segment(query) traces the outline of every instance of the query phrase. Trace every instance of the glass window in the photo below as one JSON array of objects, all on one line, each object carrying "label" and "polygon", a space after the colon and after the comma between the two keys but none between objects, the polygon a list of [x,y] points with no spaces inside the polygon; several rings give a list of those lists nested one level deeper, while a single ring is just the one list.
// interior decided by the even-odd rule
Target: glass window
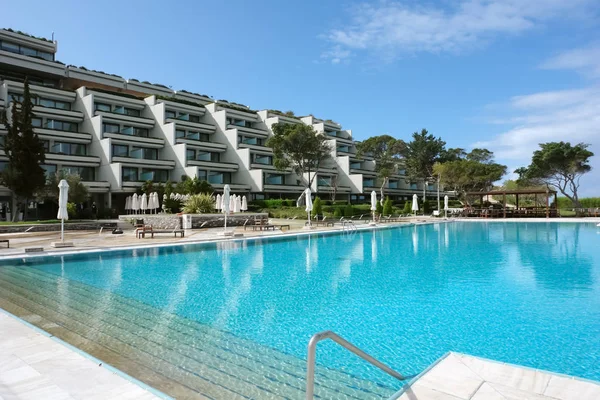
[{"label": "glass window", "polygon": [[44,169],[47,178],[48,178],[56,174],[57,169],[56,165],[41,165],[41,168]]},{"label": "glass window", "polygon": [[231,183],[231,173],[227,172],[210,171],[208,174],[208,178],[207,179],[209,183],[214,184],[227,184]]},{"label": "glass window", "polygon": [[103,123],[103,132],[106,133],[119,133],[119,130],[120,128],[118,124],[115,124]]},{"label": "glass window", "polygon": [[363,179],[363,186],[368,187],[373,187],[375,186],[375,182],[374,179]]},{"label": "glass window", "polygon": [[129,116],[140,117],[141,115],[141,111],[136,109],[129,108],[125,108],[125,114]]},{"label": "glass window", "polygon": [[362,164],[359,162],[354,162],[350,164],[350,168],[353,169],[361,169]]},{"label": "glass window", "polygon": [[195,150],[186,149],[186,159],[189,160],[194,160],[195,158]]},{"label": "glass window", "polygon": [[77,124],[75,123],[65,121],[61,121],[52,119],[48,119],[46,122],[45,127],[48,129],[56,130],[60,131],[77,132]]},{"label": "glass window", "polygon": [[199,161],[206,161],[219,162],[220,158],[220,154],[218,153],[214,153],[201,151],[197,151],[195,159]]},{"label": "glass window", "polygon": [[28,56],[33,56],[33,57],[37,56],[37,50],[33,49],[23,46],[21,46],[20,51],[21,49],[21,54]]},{"label": "glass window", "polygon": [[138,181],[138,168],[124,167],[122,169],[122,180],[124,181],[133,182]]},{"label": "glass window", "polygon": [[175,119],[176,117],[176,112],[170,110],[166,110],[165,113],[165,119]]},{"label": "glass window", "polygon": [[75,175],[79,175],[82,181],[95,181],[95,169],[92,167],[70,166],[63,166],[62,169],[65,173]]},{"label": "glass window", "polygon": [[198,132],[192,131],[188,131],[186,137],[187,139],[194,140],[200,140],[200,133]]},{"label": "glass window", "polygon": [[333,179],[329,176],[318,176],[318,185],[321,186],[331,186],[332,180]]},{"label": "glass window", "polygon": [[203,180],[207,180],[207,170],[204,170],[198,169],[197,172],[198,179]]},{"label": "glass window", "polygon": [[114,145],[113,143],[112,148],[112,156],[115,157],[128,157],[129,153],[127,145]]},{"label": "glass window", "polygon": [[410,186],[411,189],[417,189],[417,184],[415,183],[411,183]]},{"label": "glass window", "polygon": [[38,57],[40,57],[48,61],[54,61],[54,55],[51,53],[44,52],[42,51],[38,51]]},{"label": "glass window", "polygon": [[42,127],[42,118],[37,117],[33,117],[35,118],[32,118],[32,126],[35,127]]},{"label": "glass window", "polygon": [[405,175],[406,173],[405,169],[402,169],[398,170],[398,175]]},{"label": "glass window", "polygon": [[185,138],[186,134],[187,133],[183,130],[176,130],[176,138]]},{"label": "glass window", "polygon": [[16,53],[20,53],[20,46],[16,44],[2,41],[4,42],[1,42],[1,48],[2,50],[11,52]]},{"label": "glass window", "polygon": [[389,181],[389,188],[396,189],[399,187],[399,182],[397,181]]},{"label": "glass window", "polygon": [[51,149],[51,153],[62,154],[70,154],[70,144],[67,143],[55,142],[52,147]]},{"label": "glass window", "polygon": [[111,105],[103,103],[95,103],[94,106],[97,111],[111,112]]},{"label": "glass window", "polygon": [[159,170],[142,168],[142,172],[140,175],[140,180],[145,181],[150,180],[158,182],[166,182],[168,179],[168,171],[166,170]]},{"label": "glass window", "polygon": [[272,156],[263,155],[257,154],[255,154],[254,157],[254,163],[265,165],[272,165]]},{"label": "glass window", "polygon": [[200,120],[200,116],[196,115],[189,115],[189,121],[192,122],[198,122],[199,124]]},{"label": "glass window", "polygon": [[148,129],[129,126],[124,126],[120,133],[133,136],[146,137],[148,137],[149,133]]},{"label": "glass window", "polygon": [[265,184],[274,185],[283,185],[284,183],[284,176],[281,174],[265,174]]},{"label": "glass window", "polygon": [[138,159],[158,160],[158,149],[150,148],[136,147],[132,147],[130,153],[130,157]]}]

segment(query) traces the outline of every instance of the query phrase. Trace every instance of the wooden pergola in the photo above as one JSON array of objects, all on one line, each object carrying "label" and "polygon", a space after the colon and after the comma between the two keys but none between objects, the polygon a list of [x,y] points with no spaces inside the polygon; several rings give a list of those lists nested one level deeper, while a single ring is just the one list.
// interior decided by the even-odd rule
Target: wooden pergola
[{"label": "wooden pergola", "polygon": [[[469,192],[465,195],[472,196],[480,197],[482,207],[485,196],[502,196],[502,206],[501,215],[503,218],[512,217],[532,217],[545,215],[546,218],[555,217],[559,217],[558,212],[557,191],[549,189],[519,189],[515,190],[494,190],[486,192]],[[535,195],[535,206],[519,207],[519,195]],[[507,195],[515,195],[515,208],[507,209],[506,199]],[[480,216],[489,217],[500,217],[500,215],[488,212],[483,208]],[[545,197],[545,207],[537,207],[539,194]],[[550,200],[550,196],[554,196],[553,208],[551,207]]]}]

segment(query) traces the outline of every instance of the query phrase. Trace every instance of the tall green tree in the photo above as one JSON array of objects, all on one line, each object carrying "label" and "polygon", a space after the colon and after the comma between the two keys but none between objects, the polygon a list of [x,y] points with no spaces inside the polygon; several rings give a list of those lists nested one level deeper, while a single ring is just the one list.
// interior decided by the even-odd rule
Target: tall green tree
[{"label": "tall green tree", "polygon": [[13,220],[16,220],[19,213],[19,209],[23,209],[26,217],[28,200],[33,198],[36,193],[44,187],[46,180],[45,171],[41,166],[45,161],[45,152],[43,144],[35,132],[32,124],[33,112],[33,106],[28,81],[25,80],[23,97],[22,102],[12,98],[11,116],[9,120],[5,109],[0,115],[0,123],[6,126],[7,132],[4,148],[5,153],[8,158],[8,165],[0,176],[1,183],[13,192]]},{"label": "tall green tree", "polygon": [[441,182],[445,187],[457,192],[461,198],[468,202],[466,195],[467,192],[485,191],[492,189],[494,183],[502,178],[506,173],[507,167],[494,162],[493,153],[486,149],[474,149],[470,153],[466,153],[462,158],[435,164],[433,168],[434,175],[439,176]]},{"label": "tall green tree", "polygon": [[65,179],[69,186],[68,198],[69,202],[77,204],[84,203],[89,197],[89,192],[86,186],[82,182],[80,176],[77,174],[67,174],[64,170],[60,170],[47,178],[46,184],[42,191],[38,193],[38,196],[45,200],[49,200],[58,203],[59,193],[58,183],[63,179]]},{"label": "tall green tree", "polygon": [[407,143],[404,151],[405,165],[407,175],[410,180],[423,183],[423,201],[426,201],[426,190],[427,182],[432,178],[434,173],[433,169],[435,164],[442,161],[446,154],[445,149],[446,142],[429,133],[426,129],[422,129],[421,132],[414,132],[411,141]]},{"label": "tall green tree", "polygon": [[357,150],[357,157],[362,158],[367,154],[373,157],[375,164],[375,170],[381,183],[380,192],[380,203],[384,204],[384,189],[391,176],[397,172],[399,163],[406,148],[406,144],[403,140],[397,139],[388,135],[373,136],[365,140],[356,144]]},{"label": "tall green tree", "polygon": [[307,187],[311,186],[313,181],[317,175],[316,173],[326,160],[330,157],[332,149],[326,136],[318,134],[311,126],[302,124],[294,124],[278,123],[272,125],[272,130],[274,135],[267,140],[266,145],[273,149],[274,165],[280,171],[290,168],[297,174],[302,177],[306,174],[308,178],[305,182]]},{"label": "tall green tree", "polygon": [[578,191],[580,184],[580,178],[585,174],[589,172],[592,168],[589,164],[589,159],[595,154],[588,149],[589,144],[580,143],[573,146],[570,142],[561,142],[540,143],[540,149],[535,151],[532,158],[531,164],[525,168],[521,168],[516,171],[520,175],[520,179],[530,181],[542,183],[555,188],[571,201],[575,207],[581,207],[578,195]]}]

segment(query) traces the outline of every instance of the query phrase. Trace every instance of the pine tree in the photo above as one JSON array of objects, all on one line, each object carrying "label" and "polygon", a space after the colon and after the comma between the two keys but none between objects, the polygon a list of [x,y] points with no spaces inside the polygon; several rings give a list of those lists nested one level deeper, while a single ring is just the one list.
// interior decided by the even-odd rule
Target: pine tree
[{"label": "pine tree", "polygon": [[11,190],[13,195],[13,218],[15,222],[21,208],[26,212],[28,199],[32,199],[38,190],[44,187],[46,180],[45,171],[41,166],[45,161],[45,152],[43,143],[34,131],[32,123],[33,113],[33,106],[28,81],[25,79],[23,98],[21,102],[12,99],[11,116],[10,122],[5,111],[0,115],[0,123],[6,126],[7,134],[5,140],[4,150],[8,160],[8,165],[0,176],[1,183]]}]

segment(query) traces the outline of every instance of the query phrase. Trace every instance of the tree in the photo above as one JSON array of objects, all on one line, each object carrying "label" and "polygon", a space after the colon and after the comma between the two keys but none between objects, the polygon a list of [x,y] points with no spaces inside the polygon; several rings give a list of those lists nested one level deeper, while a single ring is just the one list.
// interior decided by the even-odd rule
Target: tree
[{"label": "tree", "polygon": [[48,177],[46,184],[39,196],[45,200],[49,200],[58,203],[59,193],[58,183],[62,180],[66,180],[69,186],[68,199],[70,203],[79,204],[86,202],[89,197],[89,192],[87,187],[83,184],[79,175],[77,174],[70,174],[63,170],[59,170],[54,174]]},{"label": "tree", "polygon": [[589,163],[589,159],[595,154],[588,150],[589,144],[580,143],[574,146],[568,142],[561,142],[540,143],[540,150],[536,150],[533,155],[531,163],[528,167],[518,169],[517,171],[523,180],[540,182],[548,186],[554,187],[566,197],[571,200],[575,207],[581,207],[578,195],[578,191],[580,184],[580,178],[592,169]]},{"label": "tree", "polygon": [[406,147],[406,143],[402,140],[396,139],[388,135],[377,136],[371,137],[364,141],[356,143],[357,151],[357,157],[360,158],[367,154],[373,157],[375,164],[375,170],[381,182],[380,193],[380,203],[383,204],[384,200],[384,188],[390,177],[397,172],[398,164]]},{"label": "tree", "polygon": [[474,149],[469,153],[464,155],[464,157],[457,160],[436,163],[433,168],[433,174],[439,177],[441,183],[455,191],[467,201],[465,194],[467,192],[486,191],[492,188],[494,183],[499,180],[505,175],[507,167],[494,162],[493,153],[486,149]]},{"label": "tree", "polygon": [[313,203],[312,216],[315,217],[316,217],[323,214],[322,205],[321,199],[317,196],[314,201]]},{"label": "tree", "polygon": [[391,199],[388,197],[387,197],[384,203],[383,208],[383,215],[391,215],[393,212],[393,205]]},{"label": "tree", "polygon": [[433,167],[437,162],[441,162],[446,154],[445,149],[445,143],[441,138],[437,138],[424,129],[420,132],[414,132],[411,141],[407,143],[404,151],[405,165],[407,175],[410,181],[419,181],[423,182],[423,201],[426,201],[426,183],[433,175]]},{"label": "tree", "polygon": [[205,180],[201,180],[197,177],[190,178],[186,175],[183,175],[181,181],[177,185],[176,191],[181,194],[186,194],[193,195],[203,193],[213,193],[213,187]]},{"label": "tree", "polygon": [[32,123],[34,105],[31,100],[29,85],[26,78],[22,102],[12,98],[11,117],[10,122],[5,111],[0,114],[0,123],[6,126],[7,134],[5,138],[4,150],[8,160],[8,165],[0,176],[1,183],[13,192],[13,221],[17,219],[18,211],[21,207],[27,212],[28,199],[33,198],[35,193],[44,187],[46,180],[45,171],[41,166],[45,161],[45,152],[43,143],[34,131]]},{"label": "tree", "polygon": [[307,175],[306,188],[310,187],[317,174],[316,173],[324,161],[329,158],[332,150],[325,135],[318,134],[311,126],[302,124],[295,124],[277,123],[272,125],[272,130],[274,135],[267,140],[266,145],[273,149],[274,165],[280,171],[292,168],[297,175],[302,176]]}]

